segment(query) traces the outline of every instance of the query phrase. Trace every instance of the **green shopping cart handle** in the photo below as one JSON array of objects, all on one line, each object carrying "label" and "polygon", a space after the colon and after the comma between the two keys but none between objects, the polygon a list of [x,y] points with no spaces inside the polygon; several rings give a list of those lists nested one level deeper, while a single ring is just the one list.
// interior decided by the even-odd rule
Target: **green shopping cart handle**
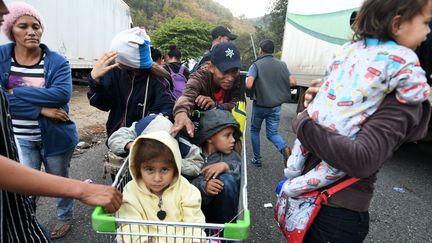
[{"label": "green shopping cart handle", "polygon": [[[250,210],[246,209],[243,216],[243,220],[239,220],[235,223],[228,223],[224,224],[224,237],[232,239],[245,240],[249,237],[250,223]],[[115,232],[116,228],[115,217],[105,212],[102,206],[97,206],[94,210],[91,217],[92,219],[92,227],[94,231],[101,232]]]},{"label": "green shopping cart handle", "polygon": [[116,230],[115,216],[106,213],[102,206],[97,206],[94,210],[91,216],[92,220],[92,229],[98,232],[115,232]]},{"label": "green shopping cart handle", "polygon": [[244,211],[243,220],[237,220],[236,223],[228,223],[224,224],[224,237],[227,238],[232,239],[245,240],[247,239],[249,235],[250,225],[250,213],[249,209],[245,209]]}]

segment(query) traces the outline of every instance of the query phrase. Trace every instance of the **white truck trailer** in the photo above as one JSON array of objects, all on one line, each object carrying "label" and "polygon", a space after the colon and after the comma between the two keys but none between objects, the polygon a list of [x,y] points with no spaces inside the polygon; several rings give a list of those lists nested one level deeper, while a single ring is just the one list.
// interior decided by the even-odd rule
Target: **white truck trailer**
[{"label": "white truck trailer", "polygon": [[292,74],[296,77],[299,88],[298,92],[302,93],[309,84],[311,80],[323,77],[326,67],[337,49],[351,38],[352,32],[350,25],[350,20],[353,13],[358,9],[363,0],[322,0],[318,1],[314,0],[288,0],[287,13],[283,42],[281,59],[286,62],[288,67]]},{"label": "white truck trailer", "polygon": [[[111,39],[119,32],[131,27],[132,22],[131,19],[129,6],[122,0],[23,0],[36,8],[41,14],[45,21],[45,30],[43,34],[42,40],[49,48],[58,52],[66,57],[69,61],[75,77],[80,77],[91,69],[98,58],[109,49]],[[2,34],[0,38],[0,43],[5,43],[9,41]],[[14,1],[9,0],[5,0],[6,5]]]}]

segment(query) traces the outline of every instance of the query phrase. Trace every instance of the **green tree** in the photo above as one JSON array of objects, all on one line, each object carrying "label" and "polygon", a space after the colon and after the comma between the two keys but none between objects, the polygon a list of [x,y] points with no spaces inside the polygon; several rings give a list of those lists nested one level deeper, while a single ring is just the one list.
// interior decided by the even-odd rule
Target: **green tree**
[{"label": "green tree", "polygon": [[[234,41],[239,50],[240,50],[242,67],[241,70],[248,70],[248,69],[251,64],[255,59],[253,48],[249,33],[239,33],[239,34],[238,38]],[[255,43],[256,47],[257,43]]]},{"label": "green tree", "polygon": [[152,37],[152,44],[160,49],[165,53],[169,50],[169,46],[174,44],[181,50],[183,59],[185,60],[196,59],[202,55],[202,53],[210,47],[210,38],[211,40],[210,31],[213,26],[205,22],[184,18],[177,17],[160,25],[159,27]]},{"label": "green tree", "polygon": [[284,28],[286,19],[286,14],[287,10],[288,0],[276,0],[273,5],[272,9],[270,13],[271,20],[270,22],[269,29],[272,33],[273,32],[276,50],[280,50],[282,46],[284,32]]},{"label": "green tree", "polygon": [[[259,44],[262,40],[266,39],[270,39],[274,40],[275,36],[273,32],[270,32],[267,28],[256,25],[255,28],[255,32],[250,34],[248,33],[240,34],[238,40],[235,41],[241,51],[242,61],[243,67],[246,71],[255,60],[255,56],[253,52],[252,42],[250,38],[252,36],[254,43],[257,57],[258,56]],[[280,59],[280,54],[276,48],[274,56]]]}]

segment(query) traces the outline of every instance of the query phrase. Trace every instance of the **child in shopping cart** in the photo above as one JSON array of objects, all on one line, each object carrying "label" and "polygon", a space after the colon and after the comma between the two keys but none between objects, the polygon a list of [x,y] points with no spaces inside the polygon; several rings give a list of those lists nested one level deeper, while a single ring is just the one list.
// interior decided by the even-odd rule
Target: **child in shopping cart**
[{"label": "child in shopping cart", "polygon": [[[131,173],[132,179],[123,189],[123,203],[118,212],[118,217],[121,218],[156,221],[179,222],[205,223],[205,218],[201,210],[201,199],[200,192],[182,176],[180,175],[181,167],[181,156],[178,143],[167,131],[159,131],[140,136],[133,143],[130,151],[129,164],[129,169]],[[141,225],[130,224],[126,225],[121,225],[117,231],[117,240],[127,242],[131,240],[134,242],[169,242],[173,241],[174,235],[181,236],[203,236],[206,234],[200,229],[195,228],[173,227],[159,227],[155,224],[150,226],[146,225]],[[142,237],[146,234],[169,235],[173,237]],[[134,233],[142,236],[128,236],[129,233]],[[202,242],[199,240],[195,240],[191,241],[186,239],[185,242]]]},{"label": "child in shopping cart", "polygon": [[204,159],[204,166],[201,174],[190,182],[198,187],[201,192],[202,200],[202,208],[207,222],[216,223],[225,223],[230,222],[236,218],[239,198],[241,167],[241,157],[234,149],[235,142],[239,140],[241,136],[240,128],[238,123],[230,112],[218,109],[206,111],[200,119],[198,132],[194,141],[197,145],[201,146]]}]

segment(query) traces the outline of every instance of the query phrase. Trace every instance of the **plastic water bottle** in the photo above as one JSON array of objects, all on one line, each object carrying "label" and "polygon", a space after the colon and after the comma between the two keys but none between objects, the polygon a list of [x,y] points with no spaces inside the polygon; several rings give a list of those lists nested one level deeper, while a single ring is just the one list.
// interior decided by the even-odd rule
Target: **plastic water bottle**
[{"label": "plastic water bottle", "polygon": [[405,193],[405,189],[402,187],[395,186],[394,188],[393,186],[393,190],[399,193]]}]

